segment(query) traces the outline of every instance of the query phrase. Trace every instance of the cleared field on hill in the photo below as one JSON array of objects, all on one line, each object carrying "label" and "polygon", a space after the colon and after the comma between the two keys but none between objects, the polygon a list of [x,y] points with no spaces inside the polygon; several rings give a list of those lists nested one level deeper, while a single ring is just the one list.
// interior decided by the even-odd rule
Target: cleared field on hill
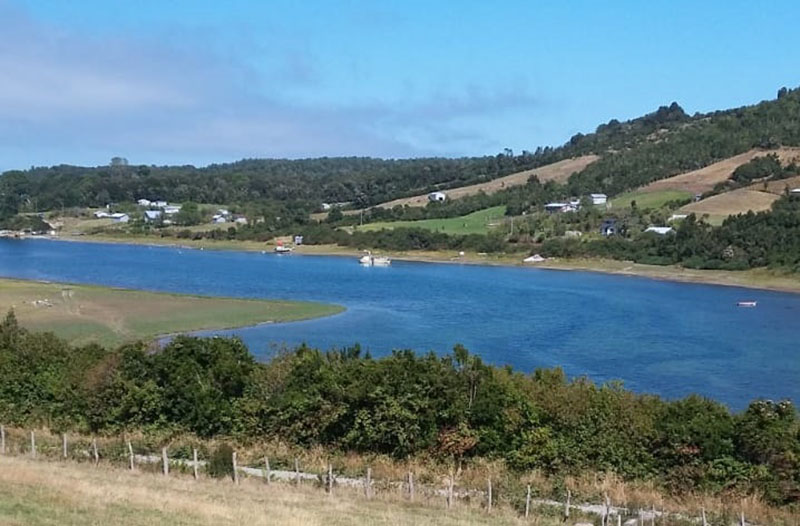
[{"label": "cleared field on hill", "polygon": [[717,216],[725,217],[749,211],[758,212],[770,209],[775,200],[779,199],[779,195],[755,190],[751,188],[742,188],[713,196],[698,202],[688,204],[679,210],[688,213],[694,213],[698,215],[707,214],[712,217]]},{"label": "cleared field on hill", "polygon": [[219,329],[251,325],[268,322],[290,321],[334,314],[342,310],[340,306],[303,302],[232,299],[156,293],[89,286],[0,279],[0,314],[4,316],[7,310],[13,308],[20,323],[28,329],[39,331],[51,331],[61,337],[78,344],[93,342],[111,346],[130,340],[151,339],[160,335],[209,329]]},{"label": "cleared field on hill", "polygon": [[638,208],[645,209],[659,208],[670,201],[682,200],[693,197],[692,193],[681,190],[663,190],[659,191],[636,191],[625,193],[614,198],[611,202],[612,208],[623,208],[630,207],[632,201],[635,201]]},{"label": "cleared field on hill", "polygon": [[639,190],[643,192],[648,192],[666,190],[680,190],[697,194],[710,191],[718,183],[726,181],[737,167],[746,163],[756,157],[766,155],[770,153],[776,153],[785,165],[793,160],[800,161],[800,148],[787,148],[772,150],[751,150],[742,154],[723,160],[700,169],[653,182]]},{"label": "cleared field on hill", "polygon": [[[579,172],[600,157],[594,155],[588,155],[570,159],[568,159],[533,169],[519,172],[487,182],[447,190],[443,190],[447,195],[449,199],[456,199],[480,193],[492,194],[505,188],[526,184],[530,176],[535,174],[541,182],[554,181],[561,183],[565,182],[574,172]],[[395,206],[425,206],[428,202],[427,193],[411,197],[398,199],[377,205],[383,208],[391,208]]]},{"label": "cleared field on hill", "polygon": [[356,230],[365,231],[374,231],[383,229],[408,228],[421,228],[452,235],[485,234],[497,223],[505,217],[506,206],[503,205],[482,210],[460,217],[411,221],[383,222],[372,223],[357,227]]},{"label": "cleared field on hill", "polygon": [[[44,462],[4,456],[0,457],[0,524],[41,524],[66,526],[91,524],[137,526],[172,525],[238,525],[242,524],[297,525],[442,525],[525,524],[502,508],[489,515],[478,509],[461,506],[446,511],[440,498],[436,503],[409,503],[399,496],[366,500],[360,492],[339,490],[333,498],[310,486],[293,487],[281,484],[266,486],[260,481],[244,480],[236,486],[229,480],[194,479],[178,476],[165,477],[152,473],[122,470],[102,465],[98,468],[89,465],[69,462]],[[556,517],[535,516],[536,524],[544,526],[560,524]]]}]

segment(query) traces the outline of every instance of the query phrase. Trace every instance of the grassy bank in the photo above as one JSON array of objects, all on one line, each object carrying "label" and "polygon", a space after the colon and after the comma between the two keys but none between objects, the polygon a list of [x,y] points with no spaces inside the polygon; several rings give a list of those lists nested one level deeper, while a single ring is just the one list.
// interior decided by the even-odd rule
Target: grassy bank
[{"label": "grassy bank", "polygon": [[217,298],[127,290],[93,286],[0,279],[0,312],[13,308],[22,325],[35,331],[51,331],[73,343],[96,342],[110,347],[126,341],[151,339],[160,335],[209,329],[220,329],[252,325],[268,322],[284,322],[330,315],[343,311],[340,306],[306,302]]},{"label": "grassy bank", "polygon": [[[332,498],[314,487],[276,484],[265,487],[262,481],[244,480],[237,487],[227,480],[201,479],[197,481],[185,476],[166,477],[150,472],[132,472],[104,465],[97,467],[69,462],[39,462],[21,458],[0,457],[0,523],[61,525],[110,524],[146,526],[159,525],[223,525],[227,524],[346,525],[400,524],[435,525],[523,524],[522,520],[500,509],[490,516],[479,509],[462,506],[447,511],[442,504],[409,503],[400,496],[388,496],[367,501],[358,492],[341,490]],[[556,519],[539,517],[536,523],[546,525],[559,523]]]},{"label": "grassy bank", "polygon": [[361,231],[375,231],[384,229],[407,228],[420,228],[452,235],[485,234],[498,224],[502,223],[505,217],[506,206],[497,206],[491,208],[480,210],[464,216],[448,218],[419,220],[413,221],[375,222],[355,228]]}]

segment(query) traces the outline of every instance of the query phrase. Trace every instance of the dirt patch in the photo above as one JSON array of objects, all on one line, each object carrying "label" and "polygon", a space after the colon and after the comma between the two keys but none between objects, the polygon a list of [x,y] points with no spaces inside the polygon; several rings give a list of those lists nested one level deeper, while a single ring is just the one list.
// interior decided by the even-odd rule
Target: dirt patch
[{"label": "dirt patch", "polygon": [[754,149],[749,151],[712,164],[703,168],[664,179],[654,182],[642,188],[643,191],[657,191],[671,189],[688,191],[697,194],[711,191],[715,185],[728,179],[736,168],[748,162],[754,158],[772,153],[776,153],[785,165],[793,161],[800,162],[800,148],[787,148],[773,150],[766,150]]},{"label": "dirt patch", "polygon": [[688,213],[707,214],[714,216],[724,216],[733,215],[750,211],[756,212],[769,210],[774,202],[780,198],[778,194],[754,190],[750,188],[743,188],[710,197],[701,201],[689,204],[681,208],[681,211]]}]

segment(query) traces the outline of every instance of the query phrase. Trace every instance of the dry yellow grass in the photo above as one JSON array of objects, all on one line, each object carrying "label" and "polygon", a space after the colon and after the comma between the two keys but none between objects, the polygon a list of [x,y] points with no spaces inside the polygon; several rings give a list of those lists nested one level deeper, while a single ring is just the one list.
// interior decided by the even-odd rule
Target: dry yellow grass
[{"label": "dry yellow grass", "polygon": [[698,215],[707,214],[711,216],[729,216],[750,211],[757,212],[769,210],[774,202],[779,199],[779,195],[755,190],[750,188],[742,188],[712,196],[706,199],[686,205],[679,210],[685,213],[694,213]]},{"label": "dry yellow grass", "polygon": [[[595,155],[587,155],[571,159],[568,159],[533,169],[519,172],[487,182],[451,189],[445,191],[449,199],[456,199],[480,193],[492,194],[505,188],[526,184],[530,176],[535,174],[541,182],[552,181],[563,183],[575,172],[580,172],[599,157]],[[391,208],[395,206],[425,206],[428,202],[428,193],[394,200],[378,205],[383,208]]]},{"label": "dry yellow grass", "polygon": [[641,189],[646,192],[672,189],[688,191],[697,194],[712,190],[715,185],[728,179],[736,168],[748,162],[754,158],[772,153],[776,153],[785,165],[793,160],[800,161],[800,148],[791,148],[787,147],[769,151],[754,149],[707,166],[703,168],[653,182]]},{"label": "dry yellow grass", "polygon": [[[447,511],[442,501],[409,503],[400,496],[380,495],[368,501],[358,492],[337,488],[332,498],[314,486],[265,485],[260,481],[244,479],[238,486],[228,480],[194,479],[184,476],[163,477],[157,474],[123,470],[102,464],[98,467],[70,462],[41,462],[15,457],[0,457],[0,525],[69,525],[104,524],[152,526],[159,524],[182,525],[377,525],[382,524],[441,525],[523,524],[511,511],[500,509],[490,516],[479,509],[461,504]],[[538,518],[530,523],[542,525],[556,524],[555,519]]]}]

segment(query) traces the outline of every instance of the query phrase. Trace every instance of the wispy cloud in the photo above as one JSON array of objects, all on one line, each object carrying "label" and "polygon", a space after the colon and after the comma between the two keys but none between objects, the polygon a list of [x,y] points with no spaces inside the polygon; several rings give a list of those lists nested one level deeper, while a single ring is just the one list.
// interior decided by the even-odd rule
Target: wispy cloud
[{"label": "wispy cloud", "polygon": [[88,36],[38,21],[0,1],[0,71],[4,72],[0,87],[0,152],[15,152],[14,167],[55,162],[89,162],[87,151],[97,163],[114,154],[128,155],[135,162],[206,162],[244,157],[342,155],[399,156],[458,153],[490,143],[477,126],[469,127],[471,118],[530,108],[537,102],[523,90],[491,90],[477,85],[435,93],[412,102],[380,99],[324,105],[295,100],[291,90],[323,81],[309,50],[287,46],[267,58],[276,66],[267,77],[235,57],[221,56],[200,40],[177,47],[163,40],[139,35]]}]

